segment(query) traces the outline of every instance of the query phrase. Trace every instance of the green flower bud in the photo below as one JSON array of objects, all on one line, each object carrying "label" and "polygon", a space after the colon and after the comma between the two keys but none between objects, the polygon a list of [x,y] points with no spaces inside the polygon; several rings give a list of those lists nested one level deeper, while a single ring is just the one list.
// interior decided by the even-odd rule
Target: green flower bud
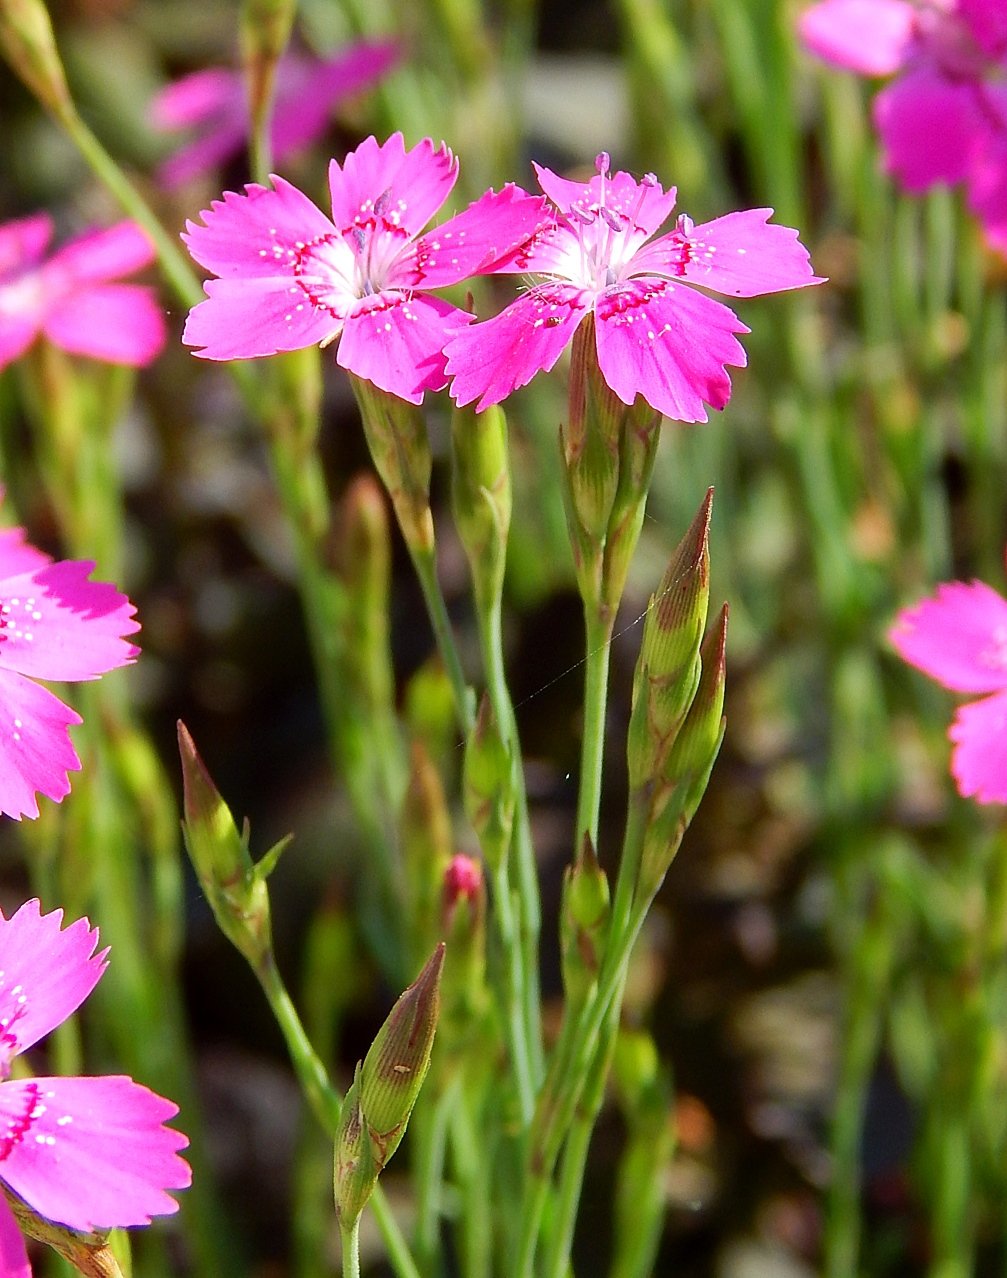
[{"label": "green flower bud", "polygon": [[354,1081],[343,1101],[334,1149],[334,1166],[333,1177],[336,1212],[341,1228],[349,1227],[360,1214],[372,1194],[380,1170],[375,1161],[372,1143],[363,1115],[360,1102],[360,1082],[361,1068],[358,1064]]},{"label": "green flower bud", "polygon": [[375,466],[390,496],[405,540],[413,553],[431,554],[434,546],[434,528],[429,502],[431,457],[423,415],[416,406],[383,391],[364,379],[351,375],[350,381],[359,406],[363,428]]},{"label": "green flower bud", "polygon": [[701,651],[702,673],[697,691],[684,722],[663,764],[662,772],[654,787],[648,824],[644,839],[639,876],[640,890],[649,895],[657,891],[678,849],[683,835],[703,796],[723,738],[724,728],[723,707],[726,676],[726,637],[728,610],[726,603],[704,641]]},{"label": "green flower bud", "polygon": [[498,869],[503,863],[508,851],[514,815],[514,800],[510,754],[494,718],[488,699],[484,694],[474,728],[466,743],[464,769],[464,797],[466,813],[479,839],[484,858],[491,869]]},{"label": "green flower bud", "polygon": [[641,651],[634,680],[633,705],[628,741],[628,757],[631,788],[635,790],[663,773],[665,759],[679,731],[698,688],[701,673],[700,646],[707,615],[709,596],[709,554],[708,539],[713,492],[710,488],[694,520],[674,552],[646,616]]},{"label": "green flower bud", "polygon": [[361,1067],[359,1079],[359,1105],[370,1141],[375,1164],[380,1173],[400,1143],[429,1065],[439,1012],[439,985],[445,950],[442,942],[437,947],[416,980],[399,998],[372,1044]]},{"label": "green flower bud", "polygon": [[258,864],[253,863],[247,847],[247,830],[240,835],[230,811],[215,786],[184,724],[179,721],[177,728],[183,776],[183,832],[187,849],[201,886],[221,930],[256,970],[269,957],[272,948],[269,898],[266,880],[288,840],[283,841],[268,852]]},{"label": "green flower bud", "polygon": [[452,415],[452,505],[455,523],[469,562],[477,599],[482,608],[498,599],[502,591],[507,541],[511,515],[511,492],[506,419],[499,406],[493,406],[478,415],[471,408],[455,409]]},{"label": "green flower bud", "polygon": [[70,96],[47,9],[42,0],[0,0],[0,50],[15,72],[43,105],[60,120],[76,115]]},{"label": "green flower bud", "polygon": [[457,742],[454,699],[451,684],[439,656],[432,656],[414,673],[407,685],[404,698],[404,716],[410,738],[422,740],[435,764],[448,775],[454,772]]},{"label": "green flower bud", "polygon": [[599,968],[610,915],[610,894],[607,876],[598,861],[590,836],[585,834],[579,857],[565,869],[560,922],[564,987],[571,1002],[585,997],[596,979]]},{"label": "green flower bud", "polygon": [[580,322],[573,339],[569,387],[569,422],[561,437],[569,510],[577,529],[578,537],[600,546],[604,543],[619,483],[620,428],[628,412],[627,406],[615,395],[602,376],[597,360],[594,317],[589,314]]}]

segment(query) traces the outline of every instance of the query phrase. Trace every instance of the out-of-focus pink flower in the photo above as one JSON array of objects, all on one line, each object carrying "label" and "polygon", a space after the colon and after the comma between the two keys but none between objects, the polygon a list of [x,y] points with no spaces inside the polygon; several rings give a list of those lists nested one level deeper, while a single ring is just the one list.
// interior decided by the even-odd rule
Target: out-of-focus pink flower
[{"label": "out-of-focus pink flower", "polygon": [[54,561],[25,542],[22,528],[0,530],[0,799],[0,812],[16,818],[38,816],[37,792],[59,802],[70,790],[67,772],[81,766],[68,734],[68,726],[82,722],[76,713],[34,680],[39,678],[60,681],[89,680],[132,661],[139,649],[123,637],[139,630],[130,601],[111,584],[87,580],[94,564],[75,561]]},{"label": "out-of-focus pink flower", "polygon": [[965,184],[969,206],[983,224],[989,243],[1007,253],[1007,10],[1001,0],[822,0],[802,14],[799,33],[809,50],[831,63],[869,76],[897,76],[874,100],[874,118],[881,138],[885,167],[911,192],[922,192],[937,183]]},{"label": "out-of-focus pink flower", "polygon": [[[83,918],[61,930],[62,910],[41,914],[39,900],[30,900],[7,919],[0,913],[0,1100],[0,1179],[39,1215],[71,1229],[87,1231],[149,1224],[152,1216],[174,1213],[179,1205],[166,1191],[188,1187],[191,1170],[178,1153],[188,1145],[187,1137],[163,1124],[178,1112],[177,1106],[125,1076],[10,1078],[12,1060],[58,1026],[83,1003],[105,971],[107,950],[95,953],[99,933]],[[0,1275],[30,1275],[19,1230],[5,1198],[0,1194]]]},{"label": "out-of-focus pink flower", "polygon": [[569,181],[535,164],[539,183],[554,207],[547,225],[507,268],[545,275],[496,317],[454,335],[445,348],[452,395],[460,406],[478,400],[478,411],[499,402],[542,370],[552,369],[585,316],[594,313],[598,363],[607,384],[629,406],[639,394],[656,410],[677,421],[706,421],[705,403],[721,409],[729,399],[731,386],[725,365],[745,366],[746,356],[734,334],[749,332],[730,309],[686,285],[698,285],[742,298],[821,282],[812,274],[808,254],[791,228],[766,224],[772,209],[740,211],[699,226],[683,214],[669,234],[650,240],[675,207],[675,189],[665,192],[652,174],[639,181],[623,171],[610,175],[608,155],[597,157],[598,174],[587,183]]},{"label": "out-of-focus pink flower", "polygon": [[1007,600],[988,585],[975,581],[940,584],[934,596],[900,612],[888,638],[904,659],[952,691],[970,694],[989,694],[959,707],[948,733],[953,743],[951,770],[961,794],[983,803],[1007,802]]},{"label": "out-of-focus pink flower", "polygon": [[445,872],[444,881],[444,898],[446,907],[450,909],[460,900],[474,901],[482,891],[483,877],[481,863],[466,854],[458,853],[452,857]]},{"label": "out-of-focus pink flower", "polygon": [[53,233],[52,219],[44,212],[0,226],[0,370],[21,356],[40,333],[63,350],[107,362],[138,366],[151,362],[165,344],[165,322],[152,290],[144,286],[111,282],[151,264],[155,254],[151,243],[135,223],[125,221],[107,229],[89,232],[67,243],[46,260],[44,255]]},{"label": "out-of-focus pink flower", "polygon": [[189,222],[183,238],[195,260],[221,278],[205,282],[208,299],[191,310],[182,337],[203,358],[218,360],[264,356],[340,339],[336,363],[388,393],[418,404],[426,391],[445,386],[443,347],[447,332],[471,321],[472,316],[425,291],[499,268],[542,224],[543,202],[508,184],[498,193],[489,191],[460,214],[421,236],[422,228],[443,204],[457,179],[458,165],[450,150],[425,139],[407,152],[398,132],[381,145],[372,137],[329,169],[333,221],[287,181],[274,176],[272,189],[250,184],[243,195],[228,192],[201,215],[205,225]]},{"label": "out-of-focus pink flower", "polygon": [[[359,42],[327,60],[296,52],[285,53],[277,67],[271,128],[271,147],[277,165],[322,135],[334,110],[349,97],[373,85],[391,69],[398,57],[398,46],[392,41]],[[151,103],[151,121],[161,130],[169,133],[199,125],[197,138],[180,149],[160,166],[158,176],[163,185],[173,189],[236,155],[248,144],[249,116],[245,84],[240,71],[212,67],[186,76],[160,90]]]}]

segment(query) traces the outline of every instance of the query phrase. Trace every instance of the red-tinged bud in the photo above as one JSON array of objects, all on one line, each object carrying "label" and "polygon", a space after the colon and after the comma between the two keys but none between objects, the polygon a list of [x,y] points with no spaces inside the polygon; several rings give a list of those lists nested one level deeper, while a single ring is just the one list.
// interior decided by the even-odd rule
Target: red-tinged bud
[{"label": "red-tinged bud", "polygon": [[702,672],[698,688],[683,724],[655,781],[640,865],[639,886],[642,893],[650,896],[657,891],[678,849],[683,835],[705,792],[724,734],[723,710],[726,676],[726,640],[728,608],[725,604],[701,648]]},{"label": "red-tinged bud", "polygon": [[648,609],[634,683],[633,707],[627,747],[631,789],[636,790],[666,772],[664,762],[674,742],[698,688],[701,670],[700,649],[708,611],[710,566],[708,541],[713,493],[710,488],[688,531],[679,543]]},{"label": "red-tinged bud", "polygon": [[341,1229],[348,1229],[361,1213],[373,1191],[380,1169],[375,1162],[373,1146],[366,1125],[360,1103],[360,1066],[358,1065],[354,1081],[344,1099],[334,1146],[333,1178],[336,1213]]},{"label": "red-tinged bud", "polygon": [[401,1140],[428,1069],[439,1015],[439,988],[445,950],[443,943],[438,946],[415,981],[399,998],[368,1051],[360,1071],[359,1104],[371,1143],[375,1163],[379,1172],[391,1157]]},{"label": "red-tinged bud", "polygon": [[483,875],[480,863],[467,855],[459,853],[452,857],[444,876],[444,891],[443,898],[445,915],[449,919],[453,916],[456,906],[460,903],[475,904],[483,892]]},{"label": "red-tinged bud", "polygon": [[257,863],[253,863],[247,847],[247,836],[239,833],[231,813],[215,786],[184,724],[179,721],[177,727],[183,777],[183,830],[186,847],[206,898],[222,931],[257,971],[270,955],[272,947],[269,898],[266,880],[288,840],[281,841]]}]

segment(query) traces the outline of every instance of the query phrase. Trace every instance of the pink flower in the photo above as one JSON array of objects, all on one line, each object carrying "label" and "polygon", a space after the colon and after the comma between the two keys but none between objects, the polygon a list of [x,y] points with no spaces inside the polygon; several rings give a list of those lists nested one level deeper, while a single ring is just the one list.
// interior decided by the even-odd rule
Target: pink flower
[{"label": "pink flower", "polygon": [[[289,51],[278,64],[272,118],[271,141],[274,158],[278,164],[322,135],[335,107],[383,77],[398,58],[397,46],[391,41],[358,42],[328,60]],[[201,125],[199,137],[183,147],[161,165],[158,175],[165,187],[174,188],[238,154],[248,142],[249,120],[246,90],[242,73],[224,68],[209,68],[183,77],[160,91],[150,104],[153,124],[165,132]]]},{"label": "pink flower", "polygon": [[218,360],[264,356],[340,339],[336,363],[381,389],[418,405],[426,392],[446,385],[442,350],[447,333],[473,317],[425,291],[499,268],[541,225],[542,202],[509,185],[499,193],[489,191],[466,210],[423,236],[419,233],[449,195],[458,175],[457,163],[446,145],[436,149],[428,138],[407,152],[398,132],[382,145],[369,137],[339,165],[334,159],[328,169],[334,219],[330,221],[307,197],[280,177],[273,177],[273,189],[250,184],[245,195],[227,193],[202,215],[205,225],[188,222],[184,240],[196,261],[222,278],[205,283],[208,299],[191,310],[182,337],[203,358]]},{"label": "pink flower", "polygon": [[965,183],[970,208],[980,218],[991,245],[1007,253],[1007,6],[996,0],[821,0],[803,14],[799,31],[808,48],[828,62],[869,76],[897,76],[874,100],[874,117],[882,142],[885,167],[911,192],[922,192],[937,183]]},{"label": "pink flower", "polygon": [[555,208],[545,229],[514,261],[514,268],[546,275],[496,317],[453,336],[445,350],[452,395],[460,406],[478,399],[478,411],[499,402],[542,370],[551,370],[585,316],[594,314],[598,364],[608,386],[629,406],[639,394],[657,411],[680,421],[706,421],[705,403],[721,409],[731,396],[725,365],[744,366],[746,354],[733,335],[749,331],[729,308],[685,286],[696,284],[741,298],[821,282],[812,274],[807,254],[793,229],[766,224],[772,209],[737,212],[697,227],[683,214],[672,232],[651,241],[674,207],[675,189],[665,192],[651,174],[639,182],[625,172],[609,173],[609,157],[602,153],[597,159],[598,175],[586,184],[567,180],[535,164],[538,181]]},{"label": "pink flower", "polygon": [[[105,969],[107,949],[95,954],[99,933],[83,918],[61,930],[62,910],[41,914],[39,900],[30,900],[8,919],[0,913],[0,1112],[0,1179],[39,1215],[64,1226],[85,1232],[148,1224],[152,1216],[174,1213],[179,1205],[165,1191],[185,1188],[191,1181],[190,1167],[177,1153],[189,1143],[184,1135],[162,1124],[177,1113],[177,1106],[125,1076],[77,1077],[38,1077],[10,1079],[12,1061],[71,1015],[91,993]],[[30,1274],[15,1218],[5,1198],[0,1194],[0,1275]]]},{"label": "pink flower", "polygon": [[69,739],[68,726],[82,722],[76,713],[34,680],[41,678],[62,681],[89,680],[132,661],[139,650],[123,637],[139,629],[131,602],[112,585],[87,580],[94,564],[74,561],[54,561],[25,542],[22,528],[0,530],[0,793],[0,812],[19,819],[23,815],[38,817],[37,792],[59,802],[69,791],[68,770],[80,769],[80,761]]},{"label": "pink flower", "polygon": [[948,733],[954,743],[951,770],[961,794],[983,803],[1007,802],[1007,599],[980,581],[940,584],[935,596],[899,613],[888,638],[903,658],[953,692],[989,695],[959,707]]},{"label": "pink flower", "polygon": [[21,356],[40,333],[66,351],[111,363],[144,366],[158,355],[165,341],[165,323],[151,288],[110,282],[147,266],[155,256],[150,242],[136,224],[125,221],[105,230],[92,231],[71,241],[46,260],[42,259],[53,233],[52,219],[43,213],[0,225],[0,370]]}]

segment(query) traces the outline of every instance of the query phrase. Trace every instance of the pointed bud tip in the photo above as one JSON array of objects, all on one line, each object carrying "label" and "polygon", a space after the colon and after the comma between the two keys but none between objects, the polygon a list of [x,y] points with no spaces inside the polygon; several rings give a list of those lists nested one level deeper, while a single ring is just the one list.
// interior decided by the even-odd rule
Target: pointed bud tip
[{"label": "pointed bud tip", "polygon": [[661,630],[676,630],[683,622],[697,592],[706,592],[709,587],[709,537],[714,489],[710,487],[688,529],[673,553],[659,588],[655,612],[656,623]]}]

